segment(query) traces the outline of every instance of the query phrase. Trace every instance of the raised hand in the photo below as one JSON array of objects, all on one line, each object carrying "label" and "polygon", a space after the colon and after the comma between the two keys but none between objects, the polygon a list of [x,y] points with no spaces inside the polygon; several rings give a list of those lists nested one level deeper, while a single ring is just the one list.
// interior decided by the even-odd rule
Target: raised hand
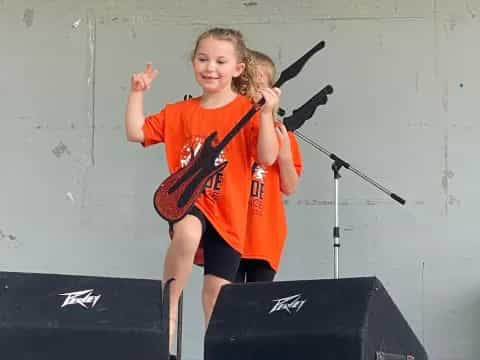
[{"label": "raised hand", "polygon": [[144,72],[138,73],[134,73],[131,78],[131,91],[145,91],[150,89],[151,84],[158,74],[158,70],[153,67],[152,63],[147,63],[146,67]]},{"label": "raised hand", "polygon": [[263,106],[261,111],[264,113],[272,113],[274,108],[278,108],[279,103],[280,99],[281,91],[279,88],[261,88],[263,89],[259,89],[259,93],[262,95],[265,100],[265,102]]}]

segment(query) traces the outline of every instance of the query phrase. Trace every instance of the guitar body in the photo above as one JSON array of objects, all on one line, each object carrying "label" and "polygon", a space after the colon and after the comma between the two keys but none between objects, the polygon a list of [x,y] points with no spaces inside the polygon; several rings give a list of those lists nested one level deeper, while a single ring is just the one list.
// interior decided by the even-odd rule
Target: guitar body
[{"label": "guitar body", "polygon": [[227,161],[215,166],[215,161],[221,150],[211,145],[216,136],[216,131],[207,137],[198,154],[184,167],[174,172],[161,183],[154,194],[154,207],[159,215],[164,219],[170,222],[175,222],[182,219],[194,205],[197,199],[203,191],[208,180],[213,176],[225,168]]}]

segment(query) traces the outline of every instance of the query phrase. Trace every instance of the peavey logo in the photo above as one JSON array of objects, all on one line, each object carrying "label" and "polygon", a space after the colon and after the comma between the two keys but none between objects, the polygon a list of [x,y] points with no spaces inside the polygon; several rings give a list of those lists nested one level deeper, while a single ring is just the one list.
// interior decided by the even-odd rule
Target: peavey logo
[{"label": "peavey logo", "polygon": [[61,296],[67,297],[61,306],[61,308],[71,305],[77,304],[85,308],[93,308],[102,296],[100,295],[93,295],[94,289],[89,289],[87,290],[83,290],[74,292],[59,294]]},{"label": "peavey logo", "polygon": [[307,301],[306,299],[302,299],[302,294],[297,294],[292,296],[273,300],[275,304],[271,310],[270,310],[269,314],[283,310],[289,313],[295,313],[299,311]]}]

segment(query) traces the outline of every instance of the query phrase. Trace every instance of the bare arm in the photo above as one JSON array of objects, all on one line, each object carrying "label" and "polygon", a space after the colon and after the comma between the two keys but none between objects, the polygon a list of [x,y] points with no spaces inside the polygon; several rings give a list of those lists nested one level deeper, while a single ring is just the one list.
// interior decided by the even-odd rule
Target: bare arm
[{"label": "bare arm", "polygon": [[132,75],[131,82],[131,90],[127,102],[127,107],[125,115],[125,127],[127,140],[129,141],[141,143],[144,141],[144,137],[143,128],[145,120],[143,109],[143,93],[150,88],[152,81],[157,77],[158,72],[150,63],[148,63],[144,72]]},{"label": "bare arm", "polygon": [[127,102],[127,107],[125,117],[125,122],[126,136],[128,141],[142,143],[144,140],[143,126],[145,121],[145,117],[143,111],[143,92],[139,91],[132,91],[129,95]]},{"label": "bare arm", "polygon": [[278,155],[279,147],[274,125],[273,110],[279,103],[280,89],[266,89],[260,90],[265,100],[265,104],[262,108],[260,115],[260,124],[257,147],[257,159],[261,164],[268,165],[272,165],[276,160]]},{"label": "bare arm", "polygon": [[281,190],[285,195],[289,195],[293,194],[296,190],[299,181],[299,177],[296,170],[293,160],[290,142],[287,131],[284,125],[280,124],[276,129],[280,139],[281,139],[281,145],[279,154],[278,158],[278,162],[280,173],[280,186]]}]

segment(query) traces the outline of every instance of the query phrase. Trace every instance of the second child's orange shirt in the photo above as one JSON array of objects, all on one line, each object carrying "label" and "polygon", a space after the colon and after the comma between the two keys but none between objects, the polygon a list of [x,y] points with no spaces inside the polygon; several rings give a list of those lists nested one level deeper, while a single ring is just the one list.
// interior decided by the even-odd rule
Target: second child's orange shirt
[{"label": "second child's orange shirt", "polygon": [[[259,116],[257,112],[253,117],[231,141],[221,153],[217,161],[228,161],[228,165],[224,169],[209,180],[205,189],[196,202],[197,206],[229,245],[241,254],[243,250],[246,226],[252,163],[256,156],[259,121]],[[200,97],[168,105],[160,112],[147,117],[143,128],[144,134],[144,146],[149,146],[161,142],[165,143],[166,159],[171,173],[186,165],[199,150],[205,138],[213,132],[217,130],[217,142],[221,141],[224,137],[252,107],[252,103],[249,98],[238,95],[233,101],[226,105],[215,109],[206,109],[200,106]]]},{"label": "second child's orange shirt", "polygon": [[[283,195],[280,188],[280,170],[277,162],[273,166],[267,167],[255,164],[252,169],[252,176],[248,215],[247,226],[247,235],[242,256],[242,258],[249,259],[258,259],[267,261],[274,270],[278,271],[280,260],[282,254],[287,233],[287,225],[283,200]],[[298,143],[294,134],[290,132],[288,133],[290,141],[293,162],[298,175],[300,176],[303,168],[301,155]]]}]

